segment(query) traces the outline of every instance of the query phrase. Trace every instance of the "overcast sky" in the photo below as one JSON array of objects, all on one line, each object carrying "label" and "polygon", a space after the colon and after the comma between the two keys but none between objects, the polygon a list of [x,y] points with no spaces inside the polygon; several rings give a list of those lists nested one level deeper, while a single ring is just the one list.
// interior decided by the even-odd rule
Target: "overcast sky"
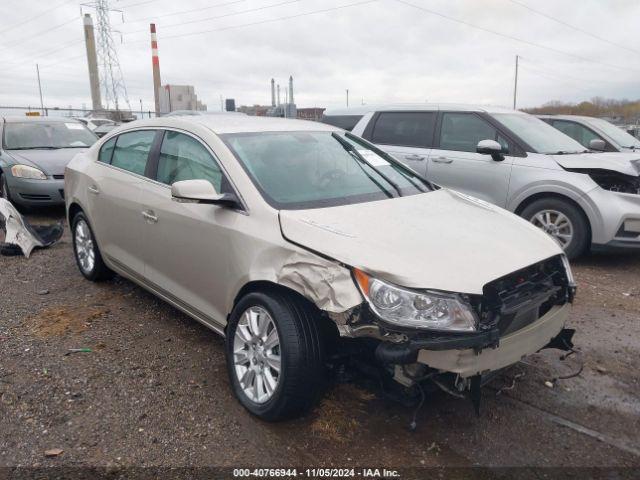
[{"label": "overcast sky", "polygon": [[[393,102],[461,102],[511,106],[512,102],[515,55],[521,55],[518,107],[536,106],[550,100],[578,101],[597,96],[640,99],[640,38],[638,34],[639,0],[401,0],[379,0],[366,3],[358,0],[111,0],[112,7],[124,11],[110,15],[113,29],[123,33],[114,36],[131,106],[138,110],[141,98],[145,110],[152,108],[153,100],[149,23],[157,22],[162,83],[194,85],[199,98],[212,110],[221,108],[219,97],[235,98],[238,105],[270,103],[270,78],[284,86],[293,74],[297,107],[333,107],[345,105],[345,89],[349,88],[351,104]],[[0,105],[39,105],[35,63],[40,63],[44,100],[46,106],[91,105],[79,0],[0,0]],[[601,38],[580,32],[547,17],[554,18]],[[527,6],[548,16],[533,13]],[[83,13],[95,13],[82,6]]]}]

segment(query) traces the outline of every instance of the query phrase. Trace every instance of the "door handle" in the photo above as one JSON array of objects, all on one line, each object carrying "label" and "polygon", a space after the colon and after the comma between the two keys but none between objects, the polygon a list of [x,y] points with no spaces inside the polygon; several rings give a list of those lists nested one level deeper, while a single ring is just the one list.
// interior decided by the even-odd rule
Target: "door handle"
[{"label": "door handle", "polygon": [[142,211],[142,215],[145,220],[149,223],[156,223],[158,222],[158,218],[159,217],[155,216],[154,212],[150,210]]},{"label": "door handle", "polygon": [[418,155],[416,154],[412,154],[410,155],[405,155],[405,157],[403,157],[407,160],[414,161],[422,161],[426,158],[423,156]]},{"label": "door handle", "polygon": [[87,187],[88,192],[96,195],[100,193],[99,189],[96,186],[92,185],[90,186]]},{"label": "door handle", "polygon": [[453,159],[447,157],[441,156],[442,157],[437,157],[433,159],[433,162],[438,163],[449,164],[453,162]]}]

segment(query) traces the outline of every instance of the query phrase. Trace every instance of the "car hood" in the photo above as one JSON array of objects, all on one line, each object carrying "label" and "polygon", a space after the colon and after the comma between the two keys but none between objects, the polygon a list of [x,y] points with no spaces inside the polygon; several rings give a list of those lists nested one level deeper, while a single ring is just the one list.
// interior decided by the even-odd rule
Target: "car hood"
[{"label": "car hood", "polygon": [[480,200],[446,189],[442,189],[434,192],[374,202],[309,210],[284,210],[280,212],[281,229],[285,239],[350,266],[358,268],[374,276],[405,287],[434,289],[480,295],[485,284],[512,272],[561,253],[560,247],[546,234],[514,214]]},{"label": "car hood", "polygon": [[18,163],[36,167],[40,169],[47,175],[63,175],[66,166],[74,156],[87,150],[84,148],[65,148],[63,149],[21,150],[9,150],[11,157]]},{"label": "car hood", "polygon": [[636,176],[640,175],[640,152],[636,153],[614,152],[608,152],[606,153],[592,153],[559,155],[552,155],[555,161],[564,168],[571,169],[596,169],[613,170],[628,175]]}]

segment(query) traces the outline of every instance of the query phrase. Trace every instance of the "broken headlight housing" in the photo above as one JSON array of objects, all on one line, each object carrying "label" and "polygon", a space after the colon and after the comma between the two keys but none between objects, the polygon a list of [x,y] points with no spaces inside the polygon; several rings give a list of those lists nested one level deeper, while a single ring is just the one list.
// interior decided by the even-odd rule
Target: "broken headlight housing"
[{"label": "broken headlight housing", "polygon": [[42,171],[37,168],[26,165],[19,165],[21,164],[11,167],[11,172],[14,177],[30,179],[45,180],[48,178]]},{"label": "broken headlight housing", "polygon": [[358,285],[373,312],[382,320],[400,327],[444,331],[469,332],[476,330],[477,317],[470,304],[459,295],[432,291],[417,291],[406,289],[367,275],[359,270],[353,270]]}]

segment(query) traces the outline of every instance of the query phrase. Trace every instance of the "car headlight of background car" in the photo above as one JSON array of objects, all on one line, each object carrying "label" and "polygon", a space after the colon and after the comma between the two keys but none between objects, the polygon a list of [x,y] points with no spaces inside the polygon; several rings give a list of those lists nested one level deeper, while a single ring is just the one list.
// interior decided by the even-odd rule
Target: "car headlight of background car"
[{"label": "car headlight of background car", "polygon": [[46,180],[47,176],[43,172],[37,168],[25,165],[15,165],[11,168],[11,172],[14,177],[31,179]]},{"label": "car headlight of background car", "polygon": [[373,312],[384,321],[400,326],[421,329],[468,332],[476,330],[477,318],[475,313],[470,305],[462,299],[460,295],[428,291],[414,291],[397,286],[369,276],[360,270],[355,269],[354,273],[358,285]]}]

